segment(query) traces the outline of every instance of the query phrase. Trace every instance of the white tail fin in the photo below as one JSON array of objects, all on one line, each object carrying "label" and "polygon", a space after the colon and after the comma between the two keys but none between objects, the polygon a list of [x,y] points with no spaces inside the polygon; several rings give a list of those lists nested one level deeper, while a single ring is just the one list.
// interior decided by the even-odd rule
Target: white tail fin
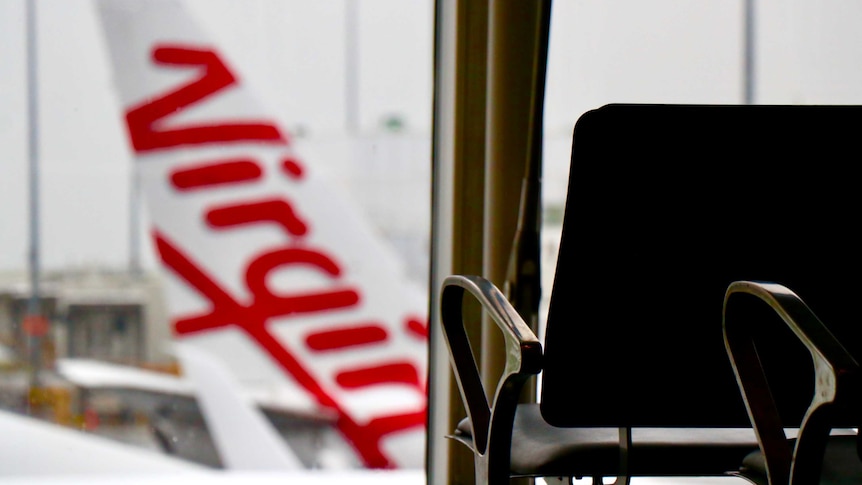
[{"label": "white tail fin", "polygon": [[302,463],[278,434],[263,414],[243,393],[226,369],[213,357],[202,350],[178,343],[174,348],[185,374],[194,387],[209,430],[212,435],[220,456],[226,467],[232,470],[298,470],[303,468]]},{"label": "white tail fin", "polygon": [[243,385],[277,394],[292,389],[319,406],[337,412],[339,430],[366,466],[375,468],[420,467],[424,460],[425,393],[427,336],[426,299],[413,291],[392,255],[342,195],[322,177],[313,160],[305,160],[292,150],[292,141],[215,46],[194,23],[178,0],[100,0],[98,4],[132,150],[149,212],[154,240],[167,276],[167,298],[175,336],[219,356]]}]

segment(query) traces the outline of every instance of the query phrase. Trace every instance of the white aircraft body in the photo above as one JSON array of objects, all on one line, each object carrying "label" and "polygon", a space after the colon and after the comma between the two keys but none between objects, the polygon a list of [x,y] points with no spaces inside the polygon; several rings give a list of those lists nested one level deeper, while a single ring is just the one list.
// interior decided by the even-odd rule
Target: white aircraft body
[{"label": "white aircraft body", "polygon": [[318,161],[304,159],[294,151],[292,139],[215,44],[199,28],[178,0],[97,0],[128,138],[148,209],[152,234],[166,277],[166,296],[175,338],[219,357],[248,395],[294,407],[334,413],[337,430],[355,454],[355,461],[368,468],[420,468],[424,463],[426,406],[427,296],[412,286],[392,252],[365,222],[357,209],[322,174]]},{"label": "white aircraft body", "polygon": [[7,477],[20,477],[30,479],[42,477],[84,477],[93,478],[123,474],[128,476],[154,474],[167,474],[181,477],[186,475],[209,474],[214,471],[203,466],[135,446],[96,436],[87,435],[79,431],[0,409],[0,433],[5,438],[0,441],[0,455],[2,462],[0,469],[0,481],[6,482]]},{"label": "white aircraft body", "polygon": [[[209,407],[225,407],[233,413],[232,419],[225,419],[221,409],[209,409],[218,415],[217,423],[221,426],[244,429],[230,429],[231,439],[223,441],[236,449],[222,449],[232,466],[226,470],[217,470],[136,446],[89,434],[0,409],[0,432],[6,439],[0,440],[0,455],[2,459],[0,482],[6,484],[53,485],[94,484],[166,484],[301,483],[307,485],[325,485],[345,482],[381,485],[391,483],[420,485],[426,483],[423,469],[381,470],[360,469],[344,470],[308,470],[303,468],[278,439],[256,407],[247,402],[243,405],[236,390],[224,387],[226,374],[218,362],[196,349],[187,348],[181,354],[182,364],[192,370],[192,374],[206,373],[207,377],[198,381],[210,396],[203,399],[218,398]],[[247,447],[249,437],[258,440],[255,447]],[[243,442],[246,449],[237,449]],[[221,382],[205,382],[214,379]]]}]

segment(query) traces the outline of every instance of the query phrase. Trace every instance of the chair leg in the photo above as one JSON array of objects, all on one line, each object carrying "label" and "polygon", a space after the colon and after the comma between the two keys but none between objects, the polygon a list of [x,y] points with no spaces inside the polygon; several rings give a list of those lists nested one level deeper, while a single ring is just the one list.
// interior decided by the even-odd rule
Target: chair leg
[{"label": "chair leg", "polygon": [[[619,427],[619,447],[620,455],[619,474],[614,482],[607,485],[630,485],[631,478],[628,473],[629,451],[632,446],[632,431],[630,427]],[[605,485],[602,477],[593,477],[592,481],[592,485]]]},{"label": "chair leg", "polygon": [[627,475],[620,475],[622,476],[617,476],[615,481],[609,484],[605,484],[602,477],[593,477],[592,481],[592,485],[630,485],[630,481],[631,477]]},{"label": "chair leg", "polygon": [[543,477],[543,479],[547,485],[573,485],[573,481],[572,477]]},{"label": "chair leg", "polygon": [[619,443],[620,457],[619,474],[613,484],[614,485],[630,485],[630,477],[628,469],[629,457],[629,452],[632,447],[632,429],[629,427],[619,427]]}]

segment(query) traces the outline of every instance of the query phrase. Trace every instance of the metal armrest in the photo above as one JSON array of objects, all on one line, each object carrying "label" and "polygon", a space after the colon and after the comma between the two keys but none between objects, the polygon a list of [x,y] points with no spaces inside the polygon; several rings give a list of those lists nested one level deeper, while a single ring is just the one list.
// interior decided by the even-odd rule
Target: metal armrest
[{"label": "metal armrest", "polygon": [[[725,344],[764,458],[770,483],[818,483],[826,444],[833,425],[834,412],[838,406],[858,406],[859,365],[819,319],[793,291],[779,284],[744,281],[730,283],[725,295],[723,313],[723,328]],[[753,300],[752,296],[764,302],[777,313],[811,354],[815,374],[814,394],[801,423],[795,446],[792,451],[770,389],[753,341],[750,325],[740,324],[746,320],[737,318]]]},{"label": "metal armrest", "polygon": [[[453,275],[443,281],[441,296],[441,317],[450,359],[473,432],[472,449],[477,456],[486,457],[492,455],[506,462],[493,464],[493,468],[508,471],[508,461],[510,452],[514,417],[521,389],[529,378],[539,373],[542,367],[542,346],[534,333],[518,314],[505,297],[490,281],[478,276]],[[486,396],[482,380],[464,325],[462,310],[465,291],[477,300],[487,314],[501,330],[504,337],[506,361],[504,370],[490,405]]]}]

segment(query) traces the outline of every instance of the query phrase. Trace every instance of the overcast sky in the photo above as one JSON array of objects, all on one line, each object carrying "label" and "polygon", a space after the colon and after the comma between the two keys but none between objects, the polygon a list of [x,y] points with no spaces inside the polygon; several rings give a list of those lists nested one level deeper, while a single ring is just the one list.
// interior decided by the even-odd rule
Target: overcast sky
[{"label": "overcast sky", "polygon": [[[743,0],[555,0],[546,110],[549,145],[546,151],[548,171],[561,171],[566,165],[569,133],[580,112],[610,102],[656,102],[739,103],[743,101]],[[93,5],[89,0],[36,0],[39,19],[39,93],[41,260],[45,269],[92,264],[120,268],[128,262],[130,159],[119,121],[105,50]],[[196,0],[190,4],[205,28],[215,34],[234,65],[270,98],[290,130],[302,127],[311,141],[345,136],[345,0]],[[852,104],[862,102],[862,3],[857,0],[756,0],[756,103]],[[430,136],[433,65],[433,0],[357,0],[359,11],[357,47],[360,129],[373,134],[387,116],[396,115],[405,121],[408,132]],[[0,0],[0,270],[26,269],[28,241],[27,184],[27,135],[25,49],[25,0]],[[551,195],[559,198],[564,187],[545,185]]]}]

